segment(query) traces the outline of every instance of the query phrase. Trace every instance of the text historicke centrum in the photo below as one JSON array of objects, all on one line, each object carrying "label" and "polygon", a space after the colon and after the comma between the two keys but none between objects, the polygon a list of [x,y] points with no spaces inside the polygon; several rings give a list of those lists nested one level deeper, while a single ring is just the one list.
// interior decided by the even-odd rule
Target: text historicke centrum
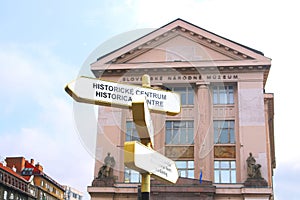
[{"label": "text historicke centrum", "polygon": [[114,103],[122,103],[127,104],[132,102],[132,97],[135,95],[145,95],[148,106],[162,107],[166,106],[164,105],[167,100],[171,100],[173,99],[168,99],[168,96],[165,91],[156,90],[147,88],[139,87],[134,85],[130,85],[120,84],[112,82],[92,82],[92,87],[95,91],[95,99],[103,100],[111,100],[113,104]]}]

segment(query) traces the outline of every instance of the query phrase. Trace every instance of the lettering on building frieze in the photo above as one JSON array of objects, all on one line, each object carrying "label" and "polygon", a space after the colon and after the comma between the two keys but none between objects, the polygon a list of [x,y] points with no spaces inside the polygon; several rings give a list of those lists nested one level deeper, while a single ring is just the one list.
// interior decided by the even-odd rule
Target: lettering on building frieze
[{"label": "lettering on building frieze", "polygon": [[[198,75],[200,74],[194,75],[185,75],[179,74],[181,75],[167,75],[163,76],[159,75],[154,75],[150,76],[151,81],[158,82],[176,82],[181,81],[192,82],[196,82],[201,80],[214,81],[221,81],[234,80],[238,80],[238,75],[236,74],[208,74]],[[141,77],[139,76],[125,76],[127,77],[122,77],[122,81],[125,82],[130,82],[134,83],[136,82],[138,83],[142,81]]]}]

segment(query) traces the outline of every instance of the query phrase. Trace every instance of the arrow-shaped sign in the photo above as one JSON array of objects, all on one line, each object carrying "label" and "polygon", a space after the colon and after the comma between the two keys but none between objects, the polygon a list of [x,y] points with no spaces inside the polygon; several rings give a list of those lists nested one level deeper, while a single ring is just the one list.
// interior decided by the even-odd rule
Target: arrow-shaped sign
[{"label": "arrow-shaped sign", "polygon": [[133,96],[138,95],[142,95],[146,96],[146,101],[150,110],[158,112],[166,113],[169,115],[175,115],[179,113],[181,108],[180,95],[176,93],[168,91],[149,88],[139,86],[113,82],[93,78],[85,77],[80,77],[68,84],[65,88],[66,92],[76,101],[81,102],[92,104],[125,108],[131,108],[132,104],[132,100]]},{"label": "arrow-shaped sign", "polygon": [[[146,102],[145,96],[139,95],[140,96],[135,96],[133,97],[132,106],[132,113],[134,124],[135,122],[136,129],[142,142],[142,143],[146,144],[149,142],[151,142],[153,148],[154,144],[154,132],[153,125],[150,113],[147,105]],[[147,141],[142,141],[145,140]]]},{"label": "arrow-shaped sign", "polygon": [[132,141],[128,142],[125,142],[124,151],[124,163],[127,168],[133,169],[141,173],[149,173],[162,181],[166,181],[172,183],[176,183],[179,176],[178,173],[175,162],[161,154],[146,146],[136,141]]}]

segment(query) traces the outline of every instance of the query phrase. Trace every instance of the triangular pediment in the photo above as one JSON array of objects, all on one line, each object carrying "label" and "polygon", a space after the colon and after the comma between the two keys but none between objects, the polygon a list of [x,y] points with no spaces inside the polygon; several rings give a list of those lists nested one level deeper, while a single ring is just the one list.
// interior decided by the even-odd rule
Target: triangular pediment
[{"label": "triangular pediment", "polygon": [[174,21],[140,38],[118,49],[99,58],[96,62],[92,64],[92,68],[98,68],[102,65],[109,64],[142,63],[157,62],[161,63],[163,62],[186,61],[190,62],[213,61],[225,61],[257,60],[270,61],[270,59],[265,57],[263,53],[232,41],[201,28],[180,19]]}]

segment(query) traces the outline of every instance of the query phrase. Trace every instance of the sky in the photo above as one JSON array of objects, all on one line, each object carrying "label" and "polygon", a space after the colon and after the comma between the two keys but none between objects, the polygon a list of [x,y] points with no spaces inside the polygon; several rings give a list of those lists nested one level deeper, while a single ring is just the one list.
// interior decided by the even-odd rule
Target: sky
[{"label": "sky", "polygon": [[297,26],[300,16],[297,1],[289,0],[282,1],[276,0],[187,0],[183,1],[169,0],[160,1],[156,0],[147,1],[143,0],[102,0],[92,0],[88,1],[70,0],[0,0],[0,144],[0,156],[3,158],[11,156],[23,156],[27,159],[33,158],[43,166],[46,173],[61,184],[69,185],[84,192],[85,199],[88,199],[87,186],[93,181],[94,163],[93,153],[78,130],[74,116],[74,101],[64,90],[65,85],[90,68],[86,60],[97,52],[101,52],[98,47],[104,44],[112,38],[125,32],[147,28],[158,28],[178,18],[182,19],[231,40],[263,52],[266,56],[273,60],[266,87],[266,92],[274,93],[275,109],[275,129],[276,157],[277,165],[274,171],[275,199],[280,200],[287,199],[291,200],[298,199],[300,192],[300,184],[298,180],[300,176],[299,133],[297,115],[300,111],[298,104],[299,69],[298,50],[300,43],[300,30]]}]

